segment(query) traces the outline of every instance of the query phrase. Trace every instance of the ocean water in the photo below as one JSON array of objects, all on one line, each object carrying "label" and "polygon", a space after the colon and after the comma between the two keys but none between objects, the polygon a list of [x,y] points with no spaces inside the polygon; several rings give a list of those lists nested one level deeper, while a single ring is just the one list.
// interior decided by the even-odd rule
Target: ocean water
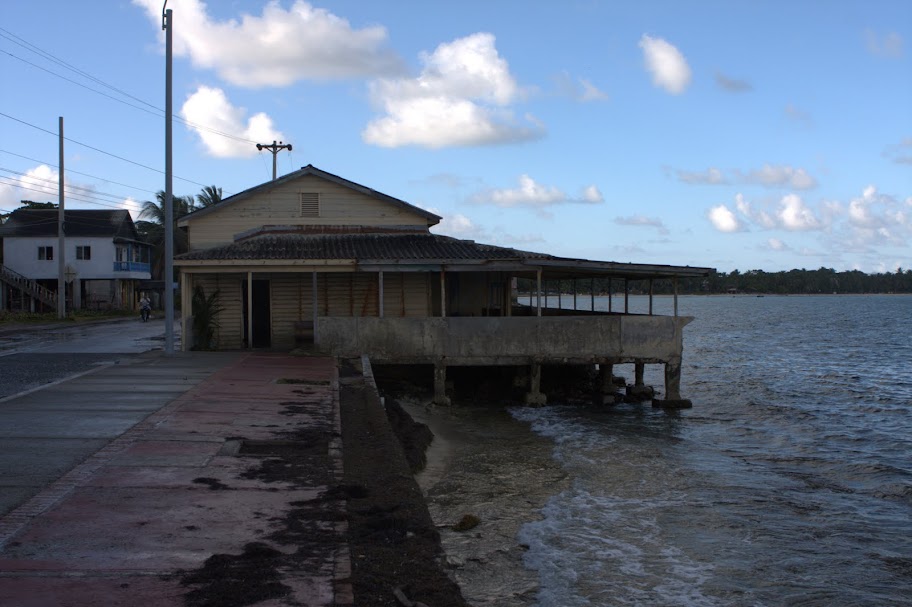
[{"label": "ocean water", "polygon": [[[681,393],[694,402],[694,409],[672,412],[629,403],[605,410],[554,403],[544,408],[512,408],[509,414],[548,443],[554,465],[565,475],[532,516],[517,526],[523,568],[537,577],[537,588],[516,603],[553,607],[633,605],[655,606],[912,605],[912,297],[906,296],[679,297],[679,313],[697,318],[686,329]],[[662,368],[648,365],[646,381],[662,390]],[[671,313],[671,297],[655,298],[656,313]],[[631,311],[646,311],[646,298],[631,298]],[[633,370],[619,365],[614,372],[632,377]],[[596,309],[607,309],[607,300],[597,297]],[[589,298],[579,298],[579,307],[589,308]]]}]

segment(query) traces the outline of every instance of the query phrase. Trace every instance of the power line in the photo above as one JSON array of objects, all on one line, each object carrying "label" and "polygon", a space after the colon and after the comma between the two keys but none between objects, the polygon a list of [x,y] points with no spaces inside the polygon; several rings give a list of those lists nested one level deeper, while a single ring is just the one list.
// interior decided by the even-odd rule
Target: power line
[{"label": "power line", "polygon": [[[0,28],[0,38],[4,38],[42,57],[114,91],[153,109],[155,113],[146,108],[140,107],[97,90],[31,62],[7,51],[2,51],[9,56],[50,74],[108,98],[139,110],[158,116],[164,115],[164,110],[124,91],[62,60],[13,34],[7,30]],[[186,125],[199,130],[204,130],[228,138],[243,142],[256,144],[255,141],[192,122],[178,116],[173,117]]]},{"label": "power line", "polygon": [[[26,186],[11,180],[8,177],[0,176],[0,183],[8,185],[14,186],[20,189],[37,192],[42,194],[47,195],[48,191]],[[82,198],[77,195],[71,195],[67,198],[77,201],[112,208],[124,208],[123,206]]]},{"label": "power line", "polygon": [[[119,202],[127,199],[131,199],[131,197],[99,191],[93,188],[71,184],[65,184],[65,189],[68,188],[72,191],[75,189],[77,194],[94,198],[107,202]],[[25,178],[50,183],[55,185],[59,184],[57,180],[45,178],[2,167],[0,167],[0,171],[18,175]],[[106,201],[104,197],[109,198]]]},{"label": "power line", "polygon": [[[71,169],[66,169],[66,173],[73,173],[100,180],[117,185],[148,193],[154,194],[157,192],[134,186],[121,183],[105,178],[81,172]],[[48,166],[52,168],[59,168],[58,165],[43,161],[6,150],[0,149],[0,153],[5,153],[27,160]]]},{"label": "power line", "polygon": [[[117,155],[95,147],[64,136],[65,140],[103,154],[157,173],[163,174],[165,172],[129,159]],[[59,138],[59,134],[54,132],[32,124],[4,113],[0,111],[0,115],[35,129],[49,134]],[[192,180],[174,175],[174,177],[183,181],[202,187],[206,187],[206,185]]]}]

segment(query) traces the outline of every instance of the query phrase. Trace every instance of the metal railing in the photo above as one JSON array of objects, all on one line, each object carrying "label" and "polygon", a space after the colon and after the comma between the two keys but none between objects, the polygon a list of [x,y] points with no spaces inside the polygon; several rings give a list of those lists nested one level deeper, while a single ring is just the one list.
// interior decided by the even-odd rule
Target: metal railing
[{"label": "metal railing", "polygon": [[56,292],[50,290],[35,281],[20,274],[3,265],[0,265],[0,280],[49,306],[56,307],[57,303],[57,296]]},{"label": "metal railing", "polygon": [[113,270],[116,272],[150,272],[150,264],[144,262],[122,261],[113,261]]}]

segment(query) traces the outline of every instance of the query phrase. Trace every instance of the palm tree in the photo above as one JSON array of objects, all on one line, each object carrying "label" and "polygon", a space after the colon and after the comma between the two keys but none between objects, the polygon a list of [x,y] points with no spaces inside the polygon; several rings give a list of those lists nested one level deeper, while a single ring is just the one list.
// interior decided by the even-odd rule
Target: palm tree
[{"label": "palm tree", "polygon": [[214,186],[204,186],[199,195],[198,193],[195,200],[199,203],[199,207],[205,208],[221,202],[222,198],[222,188]]},{"label": "palm tree", "polygon": [[[143,240],[153,245],[152,274],[159,279],[163,279],[164,268],[165,230],[165,191],[158,191],[156,195],[157,203],[153,201],[146,201],[142,203],[142,209],[139,216],[141,220],[136,222],[136,228]],[[192,210],[194,201],[192,196],[172,196],[174,253],[176,255],[187,251],[188,247],[187,235],[185,231],[177,228],[177,221]]]}]

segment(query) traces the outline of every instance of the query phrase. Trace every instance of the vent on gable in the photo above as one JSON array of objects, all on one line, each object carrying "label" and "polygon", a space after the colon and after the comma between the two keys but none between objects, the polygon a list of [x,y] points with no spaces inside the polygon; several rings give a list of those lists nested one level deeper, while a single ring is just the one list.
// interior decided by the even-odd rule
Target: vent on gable
[{"label": "vent on gable", "polygon": [[320,197],[319,193],[300,192],[300,209],[302,217],[319,217],[320,213]]}]

